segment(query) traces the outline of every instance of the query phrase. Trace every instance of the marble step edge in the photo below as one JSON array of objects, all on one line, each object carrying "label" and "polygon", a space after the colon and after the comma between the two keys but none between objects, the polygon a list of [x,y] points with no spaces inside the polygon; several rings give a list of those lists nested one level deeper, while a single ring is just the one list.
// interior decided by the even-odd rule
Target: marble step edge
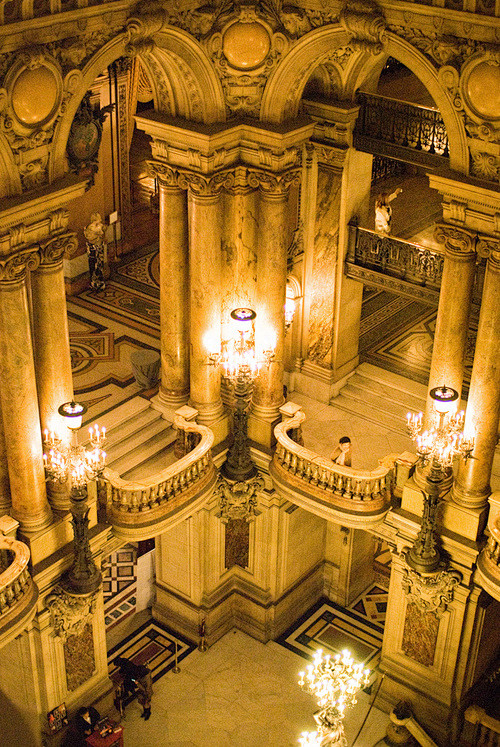
[{"label": "marble step edge", "polygon": [[381,384],[421,400],[425,403],[427,396],[427,386],[413,380],[392,372],[386,370],[369,363],[363,362],[357,367],[356,372],[366,378],[371,379]]},{"label": "marble step edge", "polygon": [[139,448],[129,452],[115,461],[111,461],[108,466],[120,475],[125,474],[144,463],[165,449],[175,440],[176,435],[171,429],[169,434],[165,435],[165,432],[159,434],[145,443]]},{"label": "marble step edge", "polygon": [[160,413],[150,408],[138,413],[137,415],[119,424],[110,431],[107,431],[107,436],[105,448],[108,452],[117,445],[126,439],[155,422],[160,421],[165,425],[166,421],[162,421]]},{"label": "marble step edge", "polygon": [[351,378],[346,386],[342,388],[340,394],[362,401],[367,405],[393,413],[397,416],[406,418],[407,411],[416,411],[420,410],[425,406],[425,402],[414,397],[404,396],[391,390],[387,391],[373,390],[373,381],[361,378],[356,375]]},{"label": "marble step edge", "polygon": [[154,455],[147,460],[142,462],[137,466],[132,468],[126,472],[122,473],[121,478],[130,481],[142,481],[150,479],[167,467],[172,465],[178,459],[174,454],[174,441],[169,446]]},{"label": "marble step edge", "polygon": [[136,428],[127,436],[118,440],[113,444],[107,445],[106,454],[107,452],[109,462],[120,458],[130,452],[137,449],[157,436],[165,433],[170,429],[170,425],[157,414],[157,418],[140,428]]},{"label": "marble step edge", "polygon": [[88,427],[92,424],[97,423],[102,427],[106,427],[107,432],[110,433],[115,429],[119,427],[123,424],[146,410],[150,409],[150,401],[140,396],[136,396],[119,405],[103,415],[98,415],[83,426],[88,431]]},{"label": "marble step edge", "polygon": [[408,435],[406,428],[406,419],[395,418],[393,415],[385,413],[382,409],[378,410],[371,408],[367,408],[367,405],[359,400],[345,397],[341,394],[331,402],[334,407],[354,415],[359,418],[384,427],[393,432],[404,435]]}]

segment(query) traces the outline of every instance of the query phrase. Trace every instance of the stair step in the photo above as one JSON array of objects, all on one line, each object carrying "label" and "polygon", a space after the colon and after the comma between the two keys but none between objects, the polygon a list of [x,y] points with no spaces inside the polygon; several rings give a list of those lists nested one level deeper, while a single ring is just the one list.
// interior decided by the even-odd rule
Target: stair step
[{"label": "stair step", "polygon": [[150,458],[146,461],[122,474],[122,479],[141,482],[147,480],[162,471],[175,462],[177,458],[174,453],[174,440],[170,445]]},{"label": "stair step", "polygon": [[150,409],[150,401],[142,397],[136,396],[113,409],[109,412],[97,417],[86,423],[87,426],[97,421],[100,427],[105,427],[108,435],[114,430],[143,412]]},{"label": "stair step", "polygon": [[126,454],[141,448],[141,446],[158,435],[164,432],[170,427],[169,423],[161,418],[160,414],[156,411],[154,420],[141,427],[131,429],[129,424],[128,428],[129,432],[129,436],[120,438],[106,449],[109,463],[117,460]]},{"label": "stair step", "polygon": [[146,462],[153,457],[166,449],[176,439],[176,434],[166,421],[162,421],[165,425],[164,429],[132,451],[130,451],[114,461],[109,461],[109,467],[120,475],[128,474],[134,468]]},{"label": "stair step", "polygon": [[[148,409],[141,412],[132,418],[122,423],[106,434],[107,438],[106,443],[106,451],[109,452],[116,446],[143,429],[155,422],[162,419],[159,413],[150,407]],[[164,424],[168,421],[162,421]]]},{"label": "stair step", "polygon": [[342,392],[332,401],[334,407],[345,411],[367,421],[380,425],[394,432],[407,435],[406,426],[406,419],[400,418],[385,412],[381,409],[377,409],[367,405],[366,401],[357,400],[344,395]]},{"label": "stair step", "polygon": [[406,415],[409,410],[415,411],[421,410],[425,405],[425,401],[421,401],[414,398],[404,398],[408,401],[399,401],[396,399],[397,393],[392,394],[391,390],[378,390],[376,387],[376,382],[371,382],[366,379],[361,381],[353,377],[341,391],[344,396],[361,401],[367,406],[382,410],[388,412],[396,417],[406,419]]}]

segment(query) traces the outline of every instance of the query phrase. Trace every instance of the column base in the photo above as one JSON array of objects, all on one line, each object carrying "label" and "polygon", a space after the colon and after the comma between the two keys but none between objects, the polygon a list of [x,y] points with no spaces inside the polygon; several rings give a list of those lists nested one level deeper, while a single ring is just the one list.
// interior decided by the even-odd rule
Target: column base
[{"label": "column base", "polygon": [[37,534],[38,532],[46,530],[53,523],[53,516],[52,511],[47,504],[47,509],[36,516],[30,516],[27,520],[21,516],[17,515],[14,508],[11,511],[12,517],[19,521],[21,533],[26,536],[31,536]]},{"label": "column base", "polygon": [[268,412],[263,418],[261,411],[265,408],[257,407],[260,412],[256,412],[257,408],[252,407],[248,415],[248,436],[249,440],[262,446],[267,449],[272,449],[276,442],[274,435],[274,428],[281,420],[281,416],[279,412],[276,408],[268,408]]},{"label": "column base", "polygon": [[488,505],[488,498],[491,493],[491,489],[487,492],[477,492],[464,489],[456,483],[453,485],[452,496],[453,502],[462,507],[472,509],[481,509]]},{"label": "column base", "polygon": [[189,405],[199,411],[198,412],[197,422],[210,428],[214,434],[214,446],[224,441],[229,436],[229,422],[230,414],[224,407],[221,402],[214,405],[206,405],[190,402]]},{"label": "column base", "polygon": [[61,483],[48,481],[46,484],[47,486],[47,496],[50,504],[53,509],[59,511],[68,511],[70,507],[69,487],[67,482]]},{"label": "column base", "polygon": [[359,359],[357,355],[356,357],[335,371],[323,367],[307,359],[301,367],[300,371],[296,371],[291,374],[291,391],[296,391],[305,395],[311,398],[328,404],[332,398],[336,397],[349,378],[354,372],[359,363]]},{"label": "column base", "polygon": [[157,395],[151,398],[151,407],[156,411],[160,412],[165,420],[172,422],[174,421],[175,411],[181,407],[187,404],[189,397],[188,393],[181,396],[167,396],[160,390]]}]

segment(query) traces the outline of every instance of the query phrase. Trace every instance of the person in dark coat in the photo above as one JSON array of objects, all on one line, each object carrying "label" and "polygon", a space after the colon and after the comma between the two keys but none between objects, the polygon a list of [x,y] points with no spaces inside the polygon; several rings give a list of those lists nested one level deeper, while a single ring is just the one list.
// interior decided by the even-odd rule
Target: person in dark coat
[{"label": "person in dark coat", "polygon": [[76,714],[74,723],[75,727],[80,734],[87,736],[91,734],[94,730],[94,728],[101,718],[99,712],[93,706],[86,707],[84,706],[79,709]]},{"label": "person in dark coat", "polygon": [[143,707],[143,713],[140,715],[146,720],[150,719],[151,712],[151,698],[153,693],[152,682],[152,675],[150,670],[147,666],[140,664],[136,664],[130,660],[123,657],[118,657],[114,659],[113,664],[118,668],[122,678],[123,693],[125,697],[127,694],[137,695],[138,701]]}]

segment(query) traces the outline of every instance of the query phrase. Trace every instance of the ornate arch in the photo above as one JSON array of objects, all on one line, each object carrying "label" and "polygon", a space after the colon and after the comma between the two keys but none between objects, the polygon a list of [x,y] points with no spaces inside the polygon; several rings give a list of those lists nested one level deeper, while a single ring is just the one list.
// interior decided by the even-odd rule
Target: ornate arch
[{"label": "ornate arch", "polygon": [[[145,65],[152,74],[155,108],[192,121],[211,123],[225,120],[226,112],[222,87],[205,52],[199,43],[188,33],[172,27],[168,27],[155,35],[155,45],[149,50],[142,53]],[[71,125],[81,100],[98,75],[117,59],[127,54],[128,36],[120,34],[101,48],[89,61],[82,71],[81,77],[55,130],[49,176],[50,182],[62,176],[67,170],[65,153]]]},{"label": "ornate arch", "polygon": [[[450,168],[459,172],[467,174],[469,170],[469,153],[467,143],[467,135],[462,117],[454,106],[447,90],[443,88],[439,78],[439,71],[430,59],[406,41],[392,33],[387,33],[384,49],[384,56],[394,58],[405,65],[422,83],[430,93],[443,118],[448,136],[450,156]],[[357,65],[352,68],[346,81],[345,92],[349,98],[354,98],[355,93],[373,69],[380,58],[374,58],[370,56],[364,56]]]},{"label": "ornate arch", "polygon": [[288,119],[292,119],[297,116],[301,97],[304,87],[314,70],[328,58],[333,49],[346,45],[349,37],[345,30],[339,26],[329,26],[316,29],[303,36],[283,59],[269,79],[263,94],[260,119],[265,122],[279,124]]}]

